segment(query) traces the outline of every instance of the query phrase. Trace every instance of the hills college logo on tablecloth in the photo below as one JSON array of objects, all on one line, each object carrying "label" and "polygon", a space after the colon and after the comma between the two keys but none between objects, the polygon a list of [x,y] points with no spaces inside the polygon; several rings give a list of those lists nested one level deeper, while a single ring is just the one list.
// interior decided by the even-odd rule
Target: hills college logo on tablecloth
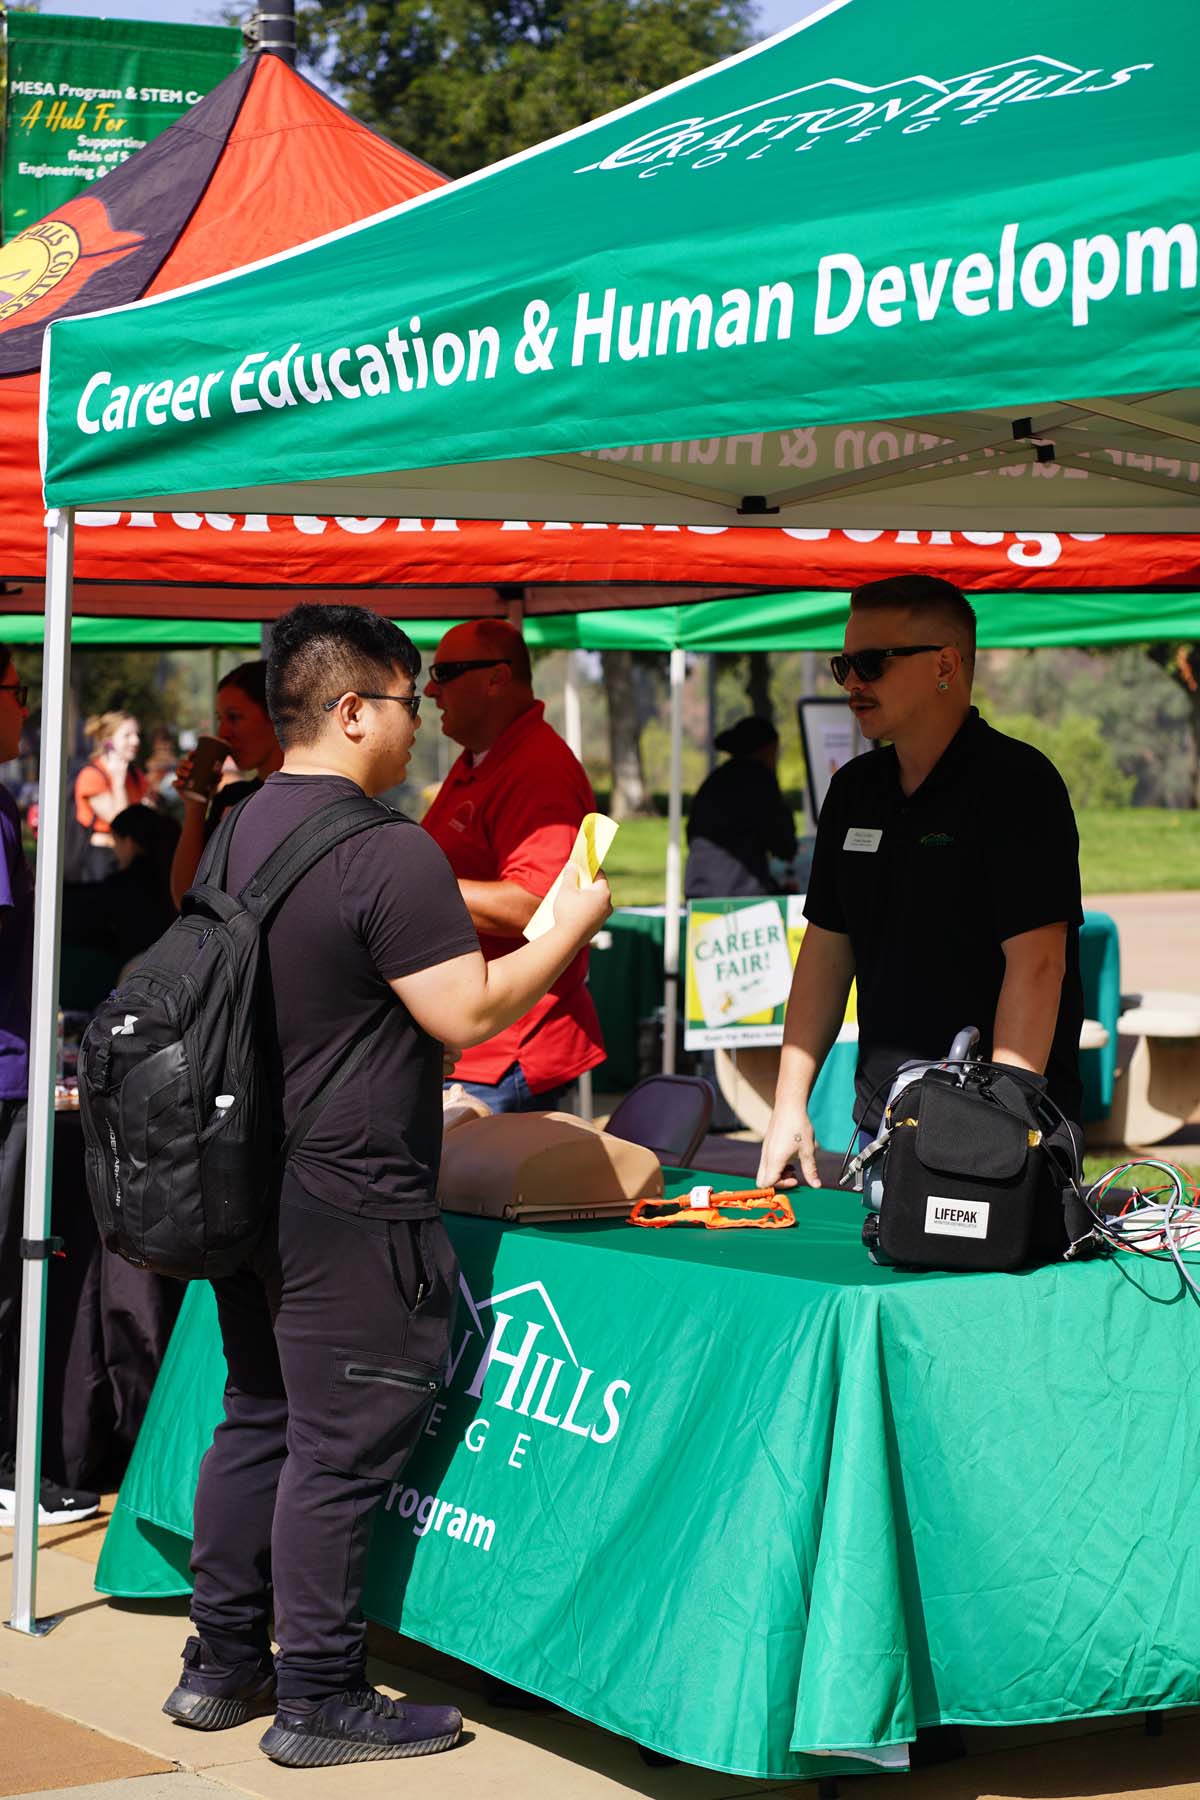
[{"label": "hills college logo on tablecloth", "polygon": [[459,1277],[465,1316],[446,1370],[446,1397],[434,1407],[428,1433],[436,1435],[447,1411],[460,1396],[482,1404],[463,1432],[467,1448],[476,1453],[501,1451],[511,1467],[520,1468],[535,1430],[560,1432],[599,1446],[612,1445],[619,1433],[632,1384],[623,1378],[608,1379],[581,1361],[545,1285],[535,1280],[476,1301],[464,1274]]},{"label": "hills college logo on tablecloth", "polygon": [[[433,1439],[456,1435],[475,1461],[464,1467],[456,1449],[450,1473],[432,1490],[423,1493],[417,1468],[392,1484],[383,1508],[417,1538],[431,1536],[487,1555],[503,1537],[506,1469],[524,1472],[531,1447],[554,1454],[554,1446],[592,1456],[583,1446],[612,1446],[620,1432],[631,1383],[623,1378],[607,1379],[581,1361],[548,1290],[540,1280],[532,1280],[476,1300],[464,1272],[459,1277],[464,1316],[447,1360],[444,1395],[432,1406],[423,1435]],[[472,1499],[487,1511],[473,1510]]]},{"label": "hills college logo on tablecloth", "polygon": [[919,73],[876,87],[844,77],[827,77],[719,115],[683,117],[631,140],[598,161],[580,167],[579,173],[637,168],[641,179],[677,166],[699,170],[725,162],[732,155],[756,163],[770,152],[807,151],[829,142],[861,143],[886,130],[911,137],[943,123],[974,126],[1006,105],[1098,94],[1122,86],[1154,64],[1138,63],[1115,71],[1079,66],[1038,54],[941,80]]}]

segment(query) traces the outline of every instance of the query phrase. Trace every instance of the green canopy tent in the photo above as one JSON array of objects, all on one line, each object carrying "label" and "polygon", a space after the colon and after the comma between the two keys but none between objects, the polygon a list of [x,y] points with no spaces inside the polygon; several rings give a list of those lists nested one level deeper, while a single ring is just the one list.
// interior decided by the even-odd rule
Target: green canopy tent
[{"label": "green canopy tent", "polygon": [[1198,244],[1190,213],[1199,167],[1190,79],[1200,20],[1186,0],[1104,13],[1073,0],[1013,0],[984,10],[939,0],[835,0],[797,28],[676,86],[369,221],[237,273],[128,307],[53,324],[44,383],[47,499],[54,505],[374,514],[968,528],[1015,521],[1044,528],[1186,531],[1196,526],[1200,411],[1192,379]]},{"label": "green canopy tent", "polygon": [[[1099,14],[1073,0],[1014,0],[985,10],[934,0],[834,0],[797,28],[672,88],[376,219],[234,275],[129,308],[55,323],[47,336],[42,388],[45,484],[49,515],[47,667],[66,675],[73,511],[81,507],[815,526],[1188,532],[1200,529],[1200,399],[1193,385],[1198,240],[1189,216],[1200,166],[1190,95],[1200,17],[1180,0],[1147,12]],[[59,851],[50,838],[39,898],[26,1234],[46,1235]],[[22,1413],[14,1623],[32,1628],[36,1393]],[[50,685],[44,735],[44,816],[58,822],[63,806],[62,683]],[[44,1281],[36,1261],[27,1270],[23,1361],[37,1372]]]},{"label": "green canopy tent", "polygon": [[[746,595],[737,598],[633,609],[526,616],[521,623],[527,642],[535,649],[737,653],[755,650],[833,650],[839,648],[849,602],[848,592],[831,590]],[[1022,648],[1111,645],[1186,637],[1200,632],[1200,598],[1193,592],[1026,592],[1022,593],[972,592],[980,648]],[[76,617],[71,626],[74,647],[162,648],[258,647],[262,629],[255,623],[237,621]],[[12,645],[41,645],[47,623],[41,613],[7,615],[0,622],[0,634]],[[423,650],[433,650],[455,619],[414,619],[397,613],[397,622]]]}]

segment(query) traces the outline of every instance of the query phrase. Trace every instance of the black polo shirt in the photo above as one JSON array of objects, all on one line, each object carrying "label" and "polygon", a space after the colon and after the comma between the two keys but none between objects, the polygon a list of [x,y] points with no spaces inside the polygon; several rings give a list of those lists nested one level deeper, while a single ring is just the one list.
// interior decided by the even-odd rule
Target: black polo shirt
[{"label": "black polo shirt", "polygon": [[857,757],[836,772],[821,810],[805,913],[814,924],[850,937],[858,980],[859,1046],[857,1088],[860,1107],[904,1060],[944,1057],[960,1027],[978,1025],[983,1058],[990,1058],[995,1011],[1005,970],[1003,940],[1064,919],[1068,926],[1065,974],[1047,1073],[1048,1092],[1069,1118],[1077,1120],[1082,1106],[1077,1047],[1083,1016],[1077,929],[1082,920],[1077,829],[1065,783],[1049,760],[1033,747],[994,731],[974,708],[922,785],[909,797],[901,789],[896,751],[890,746]]}]

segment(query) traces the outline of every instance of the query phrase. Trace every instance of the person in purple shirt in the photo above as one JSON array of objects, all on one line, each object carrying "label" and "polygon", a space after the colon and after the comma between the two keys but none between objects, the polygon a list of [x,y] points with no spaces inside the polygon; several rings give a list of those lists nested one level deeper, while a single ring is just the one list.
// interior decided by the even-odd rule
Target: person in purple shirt
[{"label": "person in purple shirt", "polygon": [[[0,783],[0,1527],[13,1525],[15,1506],[15,1459],[22,1267],[20,1249],[23,1221],[27,1098],[33,944],[33,873],[23,852],[20,814],[8,789]],[[17,757],[22,729],[28,715],[26,684],[21,681],[8,646],[0,643],[0,765]],[[98,1509],[99,1496],[79,1490],[69,1491],[43,1479],[39,1497],[39,1518],[42,1523],[66,1522],[90,1516]]]}]

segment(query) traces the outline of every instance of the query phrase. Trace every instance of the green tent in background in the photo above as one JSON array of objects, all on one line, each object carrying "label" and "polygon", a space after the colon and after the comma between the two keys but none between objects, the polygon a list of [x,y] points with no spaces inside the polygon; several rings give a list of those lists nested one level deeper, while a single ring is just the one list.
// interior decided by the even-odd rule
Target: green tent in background
[{"label": "green tent in background", "polygon": [[[849,601],[847,593],[828,591],[749,595],[733,599],[648,608],[528,617],[521,622],[524,636],[533,649],[626,649],[662,652],[677,648],[699,652],[831,650],[839,647]],[[1197,632],[1200,602],[1191,592],[1025,592],[1010,594],[973,592],[981,648],[1107,645],[1186,637]],[[76,617],[71,628],[75,647],[179,648],[260,645],[260,627],[244,622]],[[0,619],[0,632],[10,645],[41,644],[46,626],[42,614],[16,614]],[[396,621],[425,652],[433,650],[453,621],[400,618]]]}]

